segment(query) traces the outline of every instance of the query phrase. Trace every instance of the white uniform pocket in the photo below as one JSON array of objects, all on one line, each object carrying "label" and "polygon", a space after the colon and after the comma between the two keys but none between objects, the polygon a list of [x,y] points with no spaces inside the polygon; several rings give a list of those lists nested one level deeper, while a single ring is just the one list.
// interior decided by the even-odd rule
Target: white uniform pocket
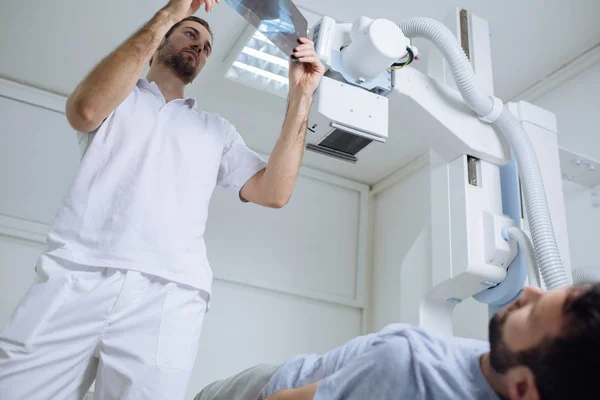
[{"label": "white uniform pocket", "polygon": [[164,300],[159,331],[156,360],[156,366],[189,371],[193,368],[198,350],[201,333],[207,304],[202,292],[191,288],[186,288],[169,282],[169,287]]},{"label": "white uniform pocket", "polygon": [[67,274],[48,275],[43,271],[38,272],[32,285],[21,300],[6,324],[0,332],[0,346],[6,346],[20,351],[31,352],[35,347],[38,336],[50,318],[60,308],[68,294],[72,282]]}]

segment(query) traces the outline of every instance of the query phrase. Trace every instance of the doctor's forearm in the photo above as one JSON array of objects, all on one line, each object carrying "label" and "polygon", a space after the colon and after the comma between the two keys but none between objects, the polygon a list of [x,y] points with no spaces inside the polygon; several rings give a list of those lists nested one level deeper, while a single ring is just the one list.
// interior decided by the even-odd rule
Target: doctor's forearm
[{"label": "doctor's forearm", "polygon": [[285,205],[288,201],[293,191],[297,175],[300,167],[304,149],[305,139],[309,113],[312,102],[312,96],[306,95],[290,96],[288,108],[280,136],[270,156],[263,178],[263,188],[270,194],[268,194],[275,202],[281,206]]},{"label": "doctor's forearm", "polygon": [[66,115],[72,126],[81,131],[86,132],[96,129],[102,122],[127,96],[133,88],[167,32],[176,22],[172,13],[167,10],[161,10],[142,28],[134,34],[100,62],[77,87],[69,97],[67,103]]}]

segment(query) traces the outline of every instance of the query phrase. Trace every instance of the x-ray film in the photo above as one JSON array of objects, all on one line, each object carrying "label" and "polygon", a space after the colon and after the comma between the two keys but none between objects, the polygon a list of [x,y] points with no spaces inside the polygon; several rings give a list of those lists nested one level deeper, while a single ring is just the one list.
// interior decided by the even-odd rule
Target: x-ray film
[{"label": "x-ray film", "polygon": [[308,22],[291,0],[226,0],[224,1],[243,17],[282,51],[291,58],[294,48],[299,45],[298,38],[308,36]]}]

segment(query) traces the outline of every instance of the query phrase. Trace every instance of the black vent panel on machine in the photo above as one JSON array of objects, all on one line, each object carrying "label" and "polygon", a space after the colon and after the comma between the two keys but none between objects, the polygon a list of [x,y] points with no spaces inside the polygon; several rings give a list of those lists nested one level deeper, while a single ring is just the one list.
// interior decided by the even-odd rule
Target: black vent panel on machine
[{"label": "black vent panel on machine", "polygon": [[328,135],[324,140],[319,143],[320,146],[348,154],[355,155],[373,141],[367,138],[357,136],[341,130],[340,129],[336,129]]}]

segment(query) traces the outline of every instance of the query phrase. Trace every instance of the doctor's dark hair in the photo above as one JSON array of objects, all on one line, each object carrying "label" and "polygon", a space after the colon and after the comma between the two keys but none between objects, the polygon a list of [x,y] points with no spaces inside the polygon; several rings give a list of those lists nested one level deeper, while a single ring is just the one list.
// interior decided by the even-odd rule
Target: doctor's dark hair
[{"label": "doctor's dark hair", "polygon": [[[188,21],[193,21],[198,23],[205,27],[211,36],[211,40],[214,41],[214,35],[212,30],[208,22],[205,20],[201,18],[194,16],[190,16],[182,20],[173,25],[165,35],[164,40],[168,39],[172,34],[183,22]],[[152,59],[151,58],[149,64],[151,67],[152,63]]]},{"label": "doctor's dark hair", "polygon": [[201,18],[195,16],[192,16],[185,18],[177,23],[171,27],[169,31],[165,34],[165,39],[168,39],[176,28],[180,26],[183,22],[188,21],[193,21],[198,23],[205,27],[210,34],[211,35],[211,39],[214,40],[214,36],[210,26],[207,21]]},{"label": "doctor's dark hair", "polygon": [[550,338],[544,340],[534,348],[517,353],[518,364],[528,367],[533,373],[542,400],[547,400],[575,398],[587,398],[600,390],[598,375],[600,371],[600,283],[596,283],[579,294],[567,299],[563,307],[563,324],[562,331],[558,337]]}]

